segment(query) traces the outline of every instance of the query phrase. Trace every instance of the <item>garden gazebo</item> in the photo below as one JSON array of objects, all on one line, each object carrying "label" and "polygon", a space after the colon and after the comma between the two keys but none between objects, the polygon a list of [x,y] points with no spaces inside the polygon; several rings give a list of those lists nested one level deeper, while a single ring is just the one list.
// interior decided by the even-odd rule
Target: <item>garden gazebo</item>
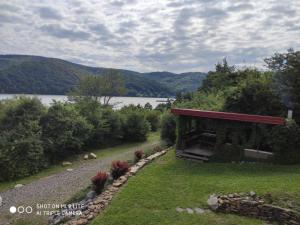
[{"label": "garden gazebo", "polygon": [[183,157],[205,161],[212,157],[224,160],[241,160],[245,157],[261,159],[267,159],[272,157],[272,149],[269,148],[268,143],[268,134],[271,128],[276,125],[281,125],[285,124],[285,119],[281,117],[266,116],[258,115],[235,113],[210,111],[191,109],[172,108],[171,112],[178,117],[177,141],[176,146],[176,155],[179,157]]}]

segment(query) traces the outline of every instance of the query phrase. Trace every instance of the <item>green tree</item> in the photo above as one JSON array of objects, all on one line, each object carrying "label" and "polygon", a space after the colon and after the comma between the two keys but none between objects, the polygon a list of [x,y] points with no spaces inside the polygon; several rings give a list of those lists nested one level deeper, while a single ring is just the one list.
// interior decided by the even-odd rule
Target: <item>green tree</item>
[{"label": "green tree", "polygon": [[300,123],[300,51],[295,51],[291,49],[286,53],[275,53],[272,57],[265,59],[265,61],[270,69],[275,72],[276,78],[276,85],[277,89],[281,96],[284,103],[285,103],[286,107],[294,109],[294,117],[297,122]]},{"label": "green tree", "polygon": [[142,111],[135,110],[128,110],[123,112],[124,119],[123,120],[124,139],[126,140],[133,141],[143,141],[147,139],[147,134],[150,130],[150,125]]},{"label": "green tree", "polygon": [[70,93],[70,98],[76,101],[80,101],[85,100],[93,101],[98,103],[102,101],[104,105],[108,105],[110,101],[113,96],[117,96],[124,95],[126,91],[124,80],[122,75],[116,70],[111,69],[106,71],[102,74],[97,76],[85,76],[80,80],[78,85],[75,90]]},{"label": "green tree", "polygon": [[167,112],[162,116],[161,127],[161,139],[165,141],[170,145],[174,144],[176,140],[176,119],[174,115],[168,112]]},{"label": "green tree", "polygon": [[157,131],[160,126],[160,117],[161,113],[157,110],[152,110],[147,112],[146,113],[146,119],[149,123],[151,127],[151,131],[155,132],[156,131]]},{"label": "green tree", "polygon": [[41,118],[42,132],[42,139],[44,143],[45,152],[50,159],[54,161],[63,159],[65,157],[81,151],[85,143],[88,139],[90,134],[91,129],[91,125],[81,116],[76,112],[72,106],[67,105],[60,103],[56,103],[50,107],[47,114]]},{"label": "green tree", "polygon": [[224,108],[225,111],[238,112],[252,114],[266,115],[277,116],[282,116],[284,113],[284,107],[278,94],[274,88],[273,78],[272,74],[259,72],[257,70],[258,76],[256,77],[250,77],[244,81],[226,98]]},{"label": "green tree", "polygon": [[39,122],[45,111],[44,107],[38,99],[34,98],[33,99],[27,98],[21,98],[19,99],[15,99],[13,104],[7,103],[9,104],[6,109],[0,124],[0,180],[8,180],[27,176],[35,173],[45,166],[44,161],[44,153],[42,143],[40,139],[41,137],[41,129]]}]

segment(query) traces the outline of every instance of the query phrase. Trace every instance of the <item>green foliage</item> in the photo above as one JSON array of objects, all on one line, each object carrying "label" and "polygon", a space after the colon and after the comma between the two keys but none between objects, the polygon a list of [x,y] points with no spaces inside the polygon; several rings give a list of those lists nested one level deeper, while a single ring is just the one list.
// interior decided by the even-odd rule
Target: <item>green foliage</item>
[{"label": "green foliage", "polygon": [[147,136],[147,134],[150,130],[150,125],[142,111],[134,110],[126,110],[124,114],[123,115],[123,123],[124,139],[132,141],[142,141],[146,140]]},{"label": "green foliage", "polygon": [[41,119],[41,123],[43,131],[43,139],[45,148],[45,152],[50,159],[55,160],[60,160],[75,153],[80,152],[85,143],[89,137],[91,129],[91,125],[81,116],[76,112],[72,106],[65,105],[60,103],[56,103],[50,107],[47,114]]},{"label": "green foliage", "polygon": [[4,117],[0,125],[0,171],[1,169],[0,180],[9,180],[26,176],[33,174],[37,172],[44,167],[44,155],[42,143],[40,139],[41,135],[41,128],[38,121],[44,112],[44,108],[38,99],[20,98],[16,104],[9,105]]},{"label": "green foliage", "polygon": [[268,73],[263,73],[256,71],[252,71],[252,73],[256,72],[256,76],[250,75],[245,81],[241,82],[236,90],[235,90],[226,98],[224,108],[225,111],[238,112],[252,114],[265,115],[276,116],[280,116],[284,114],[284,107],[279,96],[273,87],[273,79],[272,74]]},{"label": "green foliage", "polygon": [[83,100],[94,101],[98,102],[101,100],[104,105],[108,105],[110,100],[114,96],[120,96],[125,94],[125,86],[123,76],[116,70],[111,69],[106,71],[100,76],[86,76],[81,78],[78,85],[75,90],[70,93],[72,98],[73,98],[77,101]]},{"label": "green foliage", "polygon": [[270,58],[264,59],[270,69],[275,72],[276,83],[276,87],[282,98],[287,108],[291,108],[294,109],[294,118],[296,122],[300,123],[300,69],[299,71],[300,65],[300,51],[295,51],[291,49],[286,53],[276,54]]},{"label": "green foliage", "polygon": [[170,112],[165,112],[167,113],[163,114],[161,124],[161,139],[165,140],[167,143],[167,144],[171,145],[175,143],[176,139],[176,119],[174,115],[169,113]]},{"label": "green foliage", "polygon": [[276,163],[287,164],[293,164],[300,163],[300,129],[298,125],[293,121],[288,121],[286,125],[278,126],[277,126],[272,129],[271,136],[271,144],[274,151],[275,155],[274,159]]},{"label": "green foliage", "polygon": [[161,117],[160,119],[161,113],[159,111],[155,110],[151,110],[151,111],[146,112],[146,119],[149,123],[151,127],[151,131],[155,132],[156,131],[157,131],[160,126],[160,121]]}]

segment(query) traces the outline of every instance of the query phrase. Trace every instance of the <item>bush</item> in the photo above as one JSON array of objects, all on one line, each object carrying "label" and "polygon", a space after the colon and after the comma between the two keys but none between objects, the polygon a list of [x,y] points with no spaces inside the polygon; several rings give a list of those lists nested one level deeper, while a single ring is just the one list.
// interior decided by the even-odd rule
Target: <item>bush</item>
[{"label": "bush", "polygon": [[271,134],[271,145],[274,151],[274,161],[275,163],[284,164],[293,164],[300,163],[300,129],[298,125],[293,121],[289,121],[286,125],[278,126],[276,126],[272,129]]},{"label": "bush", "polygon": [[138,150],[134,152],[135,158],[137,162],[138,160],[139,162],[140,158],[141,160],[144,154],[143,150]]},{"label": "bush", "polygon": [[24,98],[17,100],[17,103],[12,105],[8,108],[3,116],[3,119],[0,126],[0,179],[1,181],[19,178],[37,173],[41,169],[45,166],[44,161],[44,153],[42,143],[40,140],[41,132],[41,128],[39,124],[39,118],[44,114],[44,109],[40,101],[36,99]]},{"label": "bush", "polygon": [[117,179],[121,176],[126,174],[129,170],[129,164],[125,161],[121,161],[120,160],[112,162],[111,169],[111,174],[113,178],[113,179]]},{"label": "bush", "polygon": [[108,178],[108,174],[105,172],[98,172],[91,180],[92,182],[94,191],[98,194],[100,194],[104,188],[107,180]]},{"label": "bush", "polygon": [[145,141],[147,138],[147,133],[148,133],[150,129],[150,125],[148,121],[147,121],[143,112],[141,111],[136,111],[130,110],[122,113],[124,117],[123,124],[124,138],[125,140],[134,141]]},{"label": "bush", "polygon": [[48,112],[41,120],[42,129],[43,133],[42,136],[44,144],[45,152],[50,160],[60,160],[75,153],[81,152],[83,147],[85,143],[89,138],[91,129],[91,125],[70,106],[59,103],[55,103],[54,105],[49,108]]},{"label": "bush", "polygon": [[169,113],[165,113],[162,118],[161,127],[161,138],[165,141],[166,141],[168,145],[172,145],[175,143],[176,139],[176,119],[174,115]]},{"label": "bush", "polygon": [[160,112],[156,110],[153,110],[146,113],[146,119],[149,123],[151,127],[151,131],[153,131],[153,132],[157,131],[160,125]]}]

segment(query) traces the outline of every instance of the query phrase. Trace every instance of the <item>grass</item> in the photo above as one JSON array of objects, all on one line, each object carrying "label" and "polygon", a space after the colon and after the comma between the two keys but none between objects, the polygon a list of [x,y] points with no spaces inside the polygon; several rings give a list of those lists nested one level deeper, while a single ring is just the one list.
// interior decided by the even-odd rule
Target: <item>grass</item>
[{"label": "grass", "polygon": [[176,207],[199,207],[206,208],[209,195],[214,193],[219,194],[225,194],[237,192],[245,192],[254,191],[260,195],[267,193],[271,193],[274,198],[282,196],[292,196],[292,198],[299,199],[300,195],[300,166],[279,166],[264,164],[224,164],[210,163],[202,164],[180,159],[175,159],[174,151],[170,151],[164,156],[158,159],[148,166],[143,169],[135,176],[129,179],[128,183],[123,189],[115,198],[105,211],[92,222],[92,225],[150,225],[154,224],[203,225],[236,225],[240,224],[247,225],[264,225],[264,221],[229,214],[215,213],[212,212],[200,215],[196,214],[191,215],[185,212],[181,213],[176,212]]},{"label": "grass", "polygon": [[129,143],[123,144],[116,146],[103,149],[94,149],[87,151],[82,154],[76,155],[64,160],[65,161],[73,162],[72,163],[72,165],[67,167],[63,167],[60,162],[60,164],[54,165],[34,175],[13,181],[5,182],[1,182],[0,185],[0,192],[2,192],[12,188],[17,184],[27,184],[39,179],[61,172],[71,167],[73,168],[78,166],[86,162],[87,161],[83,159],[83,155],[92,152],[96,154],[98,158],[103,158],[108,156],[112,156],[119,153],[123,151],[125,151],[131,148],[137,148],[142,145],[154,143],[154,142],[159,141],[159,132],[153,132],[149,134],[147,141],[139,143]]}]

